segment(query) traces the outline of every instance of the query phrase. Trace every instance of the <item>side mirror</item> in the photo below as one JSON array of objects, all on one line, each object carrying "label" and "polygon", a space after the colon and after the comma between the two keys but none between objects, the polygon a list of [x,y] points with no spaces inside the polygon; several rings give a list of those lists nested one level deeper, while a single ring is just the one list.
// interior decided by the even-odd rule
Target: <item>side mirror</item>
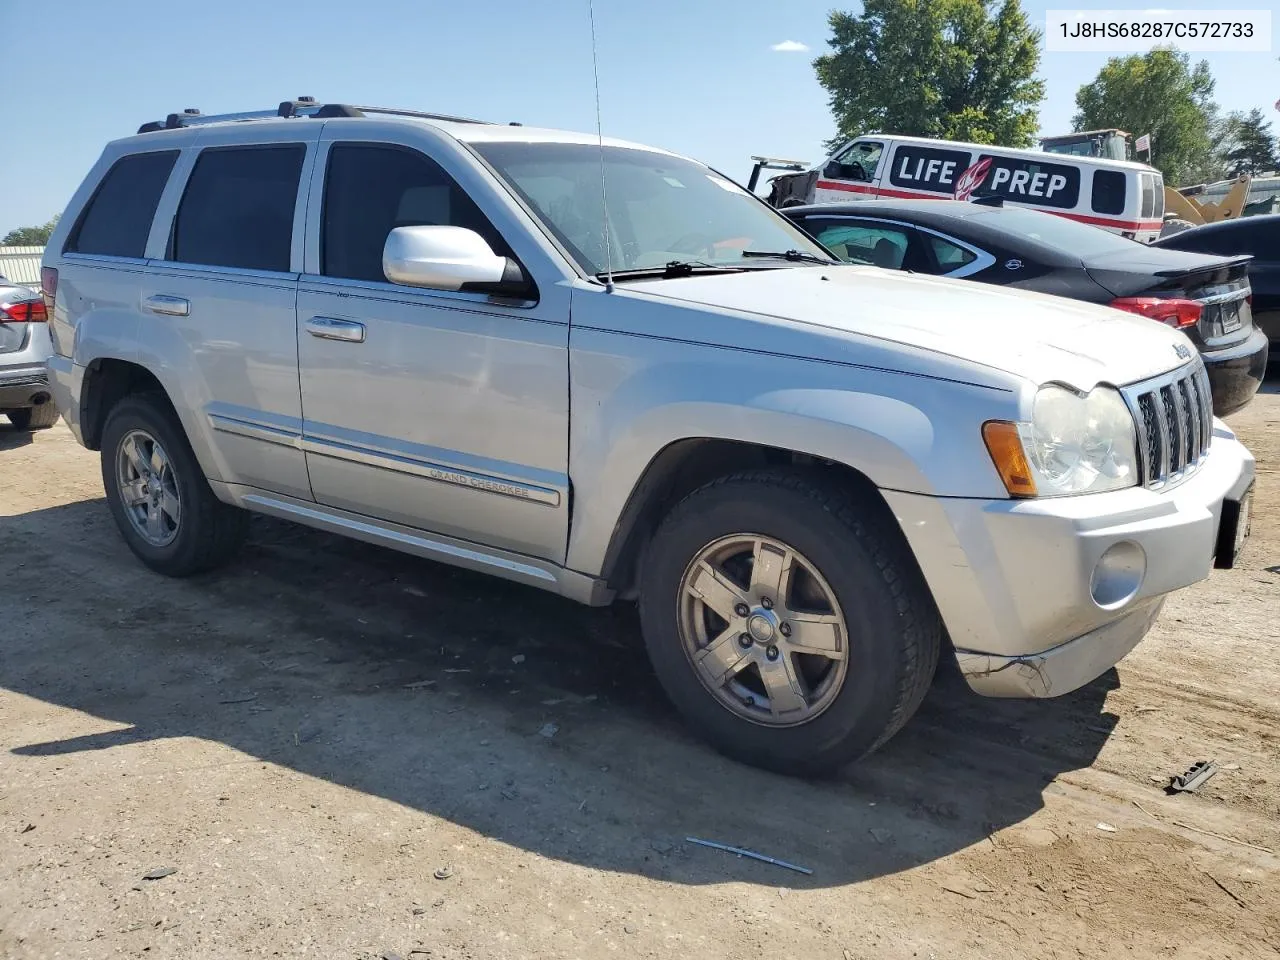
[{"label": "side mirror", "polygon": [[448,291],[469,290],[509,296],[529,296],[533,288],[523,270],[514,260],[495,254],[485,239],[473,230],[455,226],[421,225],[394,228],[384,244],[382,263],[384,275],[390,282],[409,286]]}]

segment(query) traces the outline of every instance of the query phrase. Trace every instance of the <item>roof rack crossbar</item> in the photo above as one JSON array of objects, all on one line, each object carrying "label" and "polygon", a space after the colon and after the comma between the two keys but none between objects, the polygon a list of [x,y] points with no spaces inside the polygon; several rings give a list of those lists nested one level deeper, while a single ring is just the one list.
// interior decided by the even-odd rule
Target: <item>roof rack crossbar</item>
[{"label": "roof rack crossbar", "polygon": [[189,108],[181,113],[169,114],[164,121],[154,121],[142,124],[138,130],[139,134],[164,130],[224,122],[232,122],[265,119],[314,117],[320,119],[339,117],[363,117],[369,114],[410,117],[457,123],[489,123],[481,120],[450,115],[396,108],[329,103],[320,104],[312,97],[300,97],[295,100],[284,101],[274,110],[247,111],[223,114],[205,115],[198,110]]}]

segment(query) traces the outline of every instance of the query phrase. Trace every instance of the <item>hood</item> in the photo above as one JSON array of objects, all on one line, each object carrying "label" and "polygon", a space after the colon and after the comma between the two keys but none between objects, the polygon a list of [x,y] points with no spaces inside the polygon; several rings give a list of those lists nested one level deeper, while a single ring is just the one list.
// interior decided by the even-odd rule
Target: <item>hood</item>
[{"label": "hood", "polygon": [[[1195,350],[1184,335],[1157,322],[1128,313],[1058,297],[961,280],[926,277],[870,267],[843,265],[828,267],[797,267],[624,284],[625,288],[668,299],[818,327],[845,336],[869,337],[918,347],[1017,375],[1039,384],[1058,380],[1085,391],[1102,382],[1122,386],[1164,373],[1187,361],[1186,352]],[[781,353],[776,337],[760,347]]]}]

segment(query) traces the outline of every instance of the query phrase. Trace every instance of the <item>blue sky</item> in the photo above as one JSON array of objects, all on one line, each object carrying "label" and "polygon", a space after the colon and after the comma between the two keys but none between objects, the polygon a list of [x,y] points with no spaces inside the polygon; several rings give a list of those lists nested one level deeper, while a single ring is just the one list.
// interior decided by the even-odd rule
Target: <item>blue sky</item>
[{"label": "blue sky", "polygon": [[[19,62],[6,68],[3,86],[7,141],[0,153],[0,233],[59,213],[106,141],[133,133],[140,123],[192,105],[210,113],[266,108],[292,96],[401,106],[581,130],[595,129],[587,0],[451,0],[316,0],[288,4],[266,0],[111,0],[44,0],[37,4],[0,0],[0,36],[21,37]],[[823,141],[834,133],[825,93],[815,80],[810,60],[826,49],[828,12],[859,7],[827,0],[646,0],[595,0],[605,133],[669,148],[698,158],[745,182],[754,152],[818,162]],[[1218,82],[1217,99],[1226,110],[1262,107],[1272,121],[1280,121],[1272,105],[1280,96],[1280,44],[1271,53],[1192,55],[1208,59]],[[1041,112],[1042,133],[1068,132],[1076,88],[1096,75],[1107,55],[1045,53],[1040,67],[1049,91]],[[1118,8],[1116,0],[1059,2],[1054,7]],[[1043,23],[1047,3],[1023,0],[1031,18]],[[1213,4],[1162,0],[1162,9],[1203,9]],[[770,48],[788,40],[809,50],[781,53]]]}]

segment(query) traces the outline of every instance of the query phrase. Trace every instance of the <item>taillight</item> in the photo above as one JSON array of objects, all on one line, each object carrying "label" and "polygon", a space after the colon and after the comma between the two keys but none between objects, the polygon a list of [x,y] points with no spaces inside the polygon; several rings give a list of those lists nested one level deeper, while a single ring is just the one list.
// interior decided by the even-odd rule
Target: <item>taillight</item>
[{"label": "taillight", "polygon": [[58,282],[58,269],[49,267],[41,267],[41,290],[48,313],[52,313],[54,309]]},{"label": "taillight", "polygon": [[45,304],[39,300],[25,300],[14,303],[0,302],[0,323],[16,322],[14,323],[47,322],[47,312]]},{"label": "taillight", "polygon": [[1202,304],[1193,300],[1176,298],[1140,297],[1126,297],[1113,300],[1110,307],[1141,315],[1179,329],[1193,326],[1200,320],[1203,308]]}]

